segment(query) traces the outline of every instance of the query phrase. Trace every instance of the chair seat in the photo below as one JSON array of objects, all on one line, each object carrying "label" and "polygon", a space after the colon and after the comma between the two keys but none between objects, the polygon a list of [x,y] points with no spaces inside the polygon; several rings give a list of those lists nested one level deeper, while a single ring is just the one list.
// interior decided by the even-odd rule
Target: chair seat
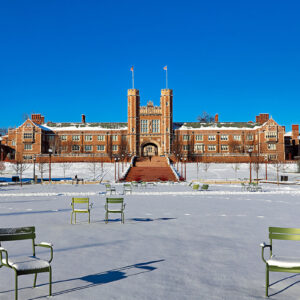
[{"label": "chair seat", "polygon": [[[22,257],[10,258],[8,259],[8,263],[11,267],[15,268],[17,271],[34,270],[39,270],[50,267],[50,263],[49,262],[35,257],[30,256],[28,257]],[[2,258],[2,263],[5,264],[6,264],[6,259],[4,258]]]},{"label": "chair seat", "polygon": [[267,263],[269,266],[273,266],[285,268],[300,268],[300,258],[282,257],[278,257],[274,255],[268,260],[267,259]]},{"label": "chair seat", "polygon": [[90,211],[86,209],[76,209],[78,208],[74,209],[74,212],[84,212],[88,213]]},{"label": "chair seat", "polygon": [[110,209],[106,211],[109,213],[121,213],[124,211],[120,210],[112,210]]}]

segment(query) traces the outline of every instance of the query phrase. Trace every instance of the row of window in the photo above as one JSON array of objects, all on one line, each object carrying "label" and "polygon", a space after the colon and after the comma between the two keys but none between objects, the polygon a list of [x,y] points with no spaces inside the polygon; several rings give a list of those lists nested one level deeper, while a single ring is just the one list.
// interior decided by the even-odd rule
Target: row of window
[{"label": "row of window", "polygon": [[[229,139],[229,135],[223,134],[221,135],[220,136],[220,140],[223,141],[228,141]],[[198,141],[203,141],[204,139],[204,135],[200,134],[201,135],[195,135],[195,140]],[[208,141],[216,141],[216,135],[208,135],[207,137]],[[183,135],[183,141],[190,141],[191,137],[191,135]],[[241,135],[233,135],[233,140],[237,141],[241,141]],[[248,134],[246,137],[247,141],[253,141],[253,137],[254,138],[252,134]]]},{"label": "row of window", "polygon": [[[93,135],[85,135],[84,138],[85,141],[93,141],[94,137]],[[80,135],[72,135],[72,141],[80,141],[81,137]],[[68,140],[68,136],[66,135],[60,135],[59,137],[61,141],[66,141]],[[98,135],[97,138],[98,141],[105,141],[105,135]],[[118,141],[118,135],[111,135],[112,142],[113,141]],[[49,141],[53,141],[55,136],[53,135],[52,135],[47,136],[47,137]],[[122,139],[125,140],[126,140],[126,136],[122,136]]]},{"label": "row of window", "polygon": [[[194,145],[194,151],[198,151],[203,152],[205,149],[205,145],[203,144],[198,144]],[[207,151],[215,151],[217,150],[217,146],[215,145],[207,145]],[[220,145],[220,150],[223,151],[229,151],[229,145],[222,145],[224,144]],[[268,150],[276,150],[276,144],[268,144]],[[185,151],[189,151],[190,149],[190,145],[183,145],[183,150]],[[241,150],[241,146],[239,145],[235,145],[234,148],[236,150]],[[252,149],[253,151],[253,146],[246,146],[247,150]]]},{"label": "row of window", "polygon": [[[84,147],[84,151],[88,152],[93,151],[93,146],[91,145],[85,145]],[[32,144],[24,144],[24,150],[32,150]],[[105,145],[97,145],[97,151],[105,151]],[[72,151],[80,151],[80,146],[78,145],[72,145]],[[112,151],[118,151],[118,145],[112,145]],[[61,149],[63,151],[67,151],[67,146],[62,146]]]}]

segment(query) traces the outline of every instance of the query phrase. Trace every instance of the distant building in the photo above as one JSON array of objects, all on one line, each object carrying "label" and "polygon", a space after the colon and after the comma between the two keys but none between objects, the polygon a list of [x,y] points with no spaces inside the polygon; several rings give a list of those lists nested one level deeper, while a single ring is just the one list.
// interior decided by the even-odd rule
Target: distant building
[{"label": "distant building", "polygon": [[[261,114],[257,116],[255,122],[220,122],[217,114],[214,121],[209,123],[191,122],[173,122],[173,91],[169,89],[161,89],[160,105],[156,106],[149,100],[146,106],[140,106],[140,100],[139,89],[128,89],[128,123],[88,123],[84,114],[80,123],[60,123],[46,122],[41,114],[34,114],[18,128],[9,130],[7,135],[2,138],[2,143],[6,149],[2,154],[2,160],[31,161],[35,156],[37,160],[48,159],[50,148],[53,152],[52,160],[57,162],[70,161],[113,161],[117,159],[129,159],[133,156],[167,156],[175,160],[218,162],[248,162],[250,157],[254,161],[262,162],[275,161],[282,161],[286,159],[285,150],[285,127],[279,125],[267,114]],[[292,140],[299,144],[299,129],[298,131],[298,141],[292,134]]]},{"label": "distant building", "polygon": [[286,158],[287,160],[300,159],[300,145],[299,141],[300,141],[299,129],[299,125],[292,125],[292,131],[285,133],[285,152]]}]

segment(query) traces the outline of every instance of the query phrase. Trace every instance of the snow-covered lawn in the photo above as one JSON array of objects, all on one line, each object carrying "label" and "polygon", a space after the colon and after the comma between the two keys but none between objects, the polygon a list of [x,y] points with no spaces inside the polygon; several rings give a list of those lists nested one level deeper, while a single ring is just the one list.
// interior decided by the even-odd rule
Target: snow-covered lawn
[{"label": "snow-covered lawn", "polygon": [[[0,186],[0,227],[36,226],[37,242],[44,241],[54,243],[53,278],[53,299],[223,299],[264,299],[265,266],[261,259],[260,243],[268,240],[268,226],[300,227],[300,185],[289,185],[263,184],[263,192],[242,192],[239,184],[225,185],[211,184],[208,192],[195,192],[185,183],[180,184],[159,184],[154,187],[142,188],[135,188],[132,195],[125,195],[126,208],[125,213],[125,224],[121,224],[117,215],[110,217],[118,219],[105,224],[104,219],[105,187],[99,184],[74,185],[66,184],[54,184],[15,186]],[[278,293],[270,299],[299,299],[300,289],[299,281],[300,276],[287,273],[271,273],[271,283],[277,282],[270,289],[270,294]],[[19,276],[19,299],[38,299],[48,296],[48,273],[38,275],[38,287],[32,290],[33,275]],[[87,216],[83,215],[78,216],[79,224],[70,225],[71,209],[71,196],[89,196],[93,205],[91,216],[91,224],[87,224]],[[0,299],[14,299],[14,274],[12,270],[0,268]],[[207,172],[200,171],[206,178],[214,179],[235,177],[235,173],[228,164],[227,169],[223,166],[212,165]],[[275,242],[274,251],[280,248],[280,254],[287,254],[300,257],[300,242]],[[10,249],[13,255],[30,254],[31,243],[13,242],[1,244]],[[188,165],[188,180],[196,180],[196,165]],[[237,177],[247,177],[249,170],[245,164]],[[117,183],[117,193],[122,195],[122,185]],[[47,255],[47,249],[41,248],[39,253],[43,256]],[[297,173],[289,173],[297,181]]]}]

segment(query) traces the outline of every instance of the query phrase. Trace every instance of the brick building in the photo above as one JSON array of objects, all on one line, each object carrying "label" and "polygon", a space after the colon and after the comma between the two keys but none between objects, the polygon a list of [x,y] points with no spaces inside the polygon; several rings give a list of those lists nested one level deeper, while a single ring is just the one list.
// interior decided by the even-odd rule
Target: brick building
[{"label": "brick building", "polygon": [[173,91],[169,89],[161,89],[160,105],[156,106],[149,100],[146,106],[140,106],[140,100],[139,89],[128,89],[128,123],[87,123],[84,114],[80,123],[61,123],[45,122],[44,117],[39,114],[34,114],[18,128],[9,130],[7,135],[2,138],[2,147],[6,147],[1,153],[2,159],[20,161],[32,161],[34,157],[38,160],[47,159],[51,148],[53,161],[61,162],[66,161],[108,161],[128,159],[133,156],[168,156],[173,159],[206,161],[213,162],[248,162],[250,156],[260,162],[279,160],[283,161],[285,157],[285,127],[279,125],[267,114],[261,114],[257,116],[255,122],[220,122],[217,114],[213,122],[206,123],[196,122],[173,122]]}]

